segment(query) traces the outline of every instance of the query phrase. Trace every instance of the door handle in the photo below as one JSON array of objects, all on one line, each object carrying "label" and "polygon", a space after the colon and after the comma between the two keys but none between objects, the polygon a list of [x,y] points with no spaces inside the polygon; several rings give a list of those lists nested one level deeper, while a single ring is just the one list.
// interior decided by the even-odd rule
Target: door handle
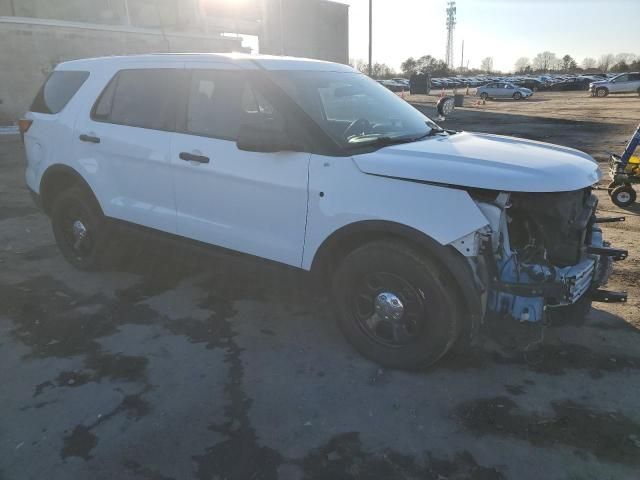
[{"label": "door handle", "polygon": [[95,136],[85,134],[81,134],[79,137],[80,140],[84,142],[94,143],[96,144],[100,143],[100,138]]},{"label": "door handle", "polygon": [[210,159],[207,157],[202,155],[198,155],[186,152],[180,152],[179,157],[181,160],[188,161],[192,161],[200,163],[209,163]]}]

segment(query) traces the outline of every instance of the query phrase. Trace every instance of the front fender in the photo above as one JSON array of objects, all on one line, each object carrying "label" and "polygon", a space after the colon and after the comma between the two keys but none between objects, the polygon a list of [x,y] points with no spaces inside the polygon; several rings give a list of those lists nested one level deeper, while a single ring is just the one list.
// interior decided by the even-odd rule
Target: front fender
[{"label": "front fender", "polygon": [[313,155],[310,163],[308,215],[302,264],[302,268],[309,270],[320,246],[335,232],[348,225],[370,220],[391,222],[409,227],[426,235],[442,245],[447,245],[486,226],[489,222],[469,194],[465,190],[366,174],[360,171],[350,158],[338,158]]}]

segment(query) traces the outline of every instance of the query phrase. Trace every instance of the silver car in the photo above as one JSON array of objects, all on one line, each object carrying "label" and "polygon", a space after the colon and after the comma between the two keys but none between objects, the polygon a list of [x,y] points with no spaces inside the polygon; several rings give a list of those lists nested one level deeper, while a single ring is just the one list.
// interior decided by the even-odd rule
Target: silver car
[{"label": "silver car", "polygon": [[527,88],[517,86],[508,82],[493,82],[478,88],[475,94],[484,100],[491,98],[512,98],[515,100],[525,99],[533,95],[533,91]]},{"label": "silver car", "polygon": [[632,93],[636,92],[640,95],[640,73],[635,72],[621,74],[609,79],[590,83],[589,89],[592,94],[598,97],[604,97],[611,93]]}]

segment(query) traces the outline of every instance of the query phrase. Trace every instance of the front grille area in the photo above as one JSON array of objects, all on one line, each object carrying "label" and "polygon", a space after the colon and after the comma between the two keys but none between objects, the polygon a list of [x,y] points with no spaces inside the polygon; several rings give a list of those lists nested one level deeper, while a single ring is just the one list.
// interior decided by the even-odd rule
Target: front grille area
[{"label": "front grille area", "polygon": [[574,303],[588,291],[592,283],[595,269],[596,262],[592,259],[588,259],[570,268],[565,276],[565,280],[569,288],[567,298],[568,303]]}]

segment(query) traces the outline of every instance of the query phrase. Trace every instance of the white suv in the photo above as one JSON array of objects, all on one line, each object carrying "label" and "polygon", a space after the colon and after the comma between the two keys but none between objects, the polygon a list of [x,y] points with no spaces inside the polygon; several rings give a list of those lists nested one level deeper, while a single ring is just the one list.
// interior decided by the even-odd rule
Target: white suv
[{"label": "white suv", "polygon": [[610,94],[623,93],[637,93],[640,95],[640,72],[632,72],[630,73],[624,73],[613,77],[609,79],[593,82],[589,84],[589,89],[592,94],[598,97],[604,97]]},{"label": "white suv", "polygon": [[311,60],[214,54],[162,54],[72,61],[58,65],[42,87],[21,126],[27,153],[26,181],[36,200],[51,218],[55,237],[63,255],[78,269],[96,269],[104,260],[116,220],[321,273],[330,279],[332,299],[342,331],[359,351],[387,367],[417,367],[436,362],[458,341],[468,341],[488,315],[540,323],[548,309],[569,313],[586,312],[610,273],[611,259],[624,257],[625,252],[607,247],[595,222],[596,201],[590,186],[600,179],[597,163],[588,155],[569,148],[507,137],[445,130],[379,84],[347,66]]}]

